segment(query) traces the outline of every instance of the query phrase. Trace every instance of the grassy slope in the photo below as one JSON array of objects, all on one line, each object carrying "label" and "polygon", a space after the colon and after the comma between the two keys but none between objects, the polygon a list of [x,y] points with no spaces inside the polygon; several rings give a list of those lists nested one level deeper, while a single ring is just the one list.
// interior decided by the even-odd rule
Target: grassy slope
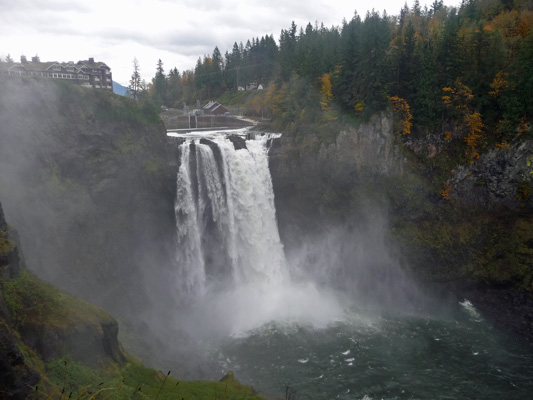
[{"label": "grassy slope", "polygon": [[[173,398],[196,399],[260,399],[250,387],[239,384],[230,373],[222,382],[192,382],[180,381],[169,375],[165,376],[160,372],[144,367],[141,362],[127,354],[125,363],[121,364],[111,362],[99,369],[90,368],[72,360],[68,354],[45,362],[35,351],[27,346],[21,340],[16,344],[25,357],[25,363],[40,373],[40,382],[33,388],[32,397],[54,399],[66,398],[85,399],[102,399],[106,398],[119,399],[162,399]],[[16,338],[21,339],[20,331],[30,324],[38,324],[44,326],[46,332],[74,326],[79,323],[97,323],[111,317],[105,310],[57,290],[26,271],[22,271],[15,279],[1,281],[3,299],[8,309],[11,321],[0,321],[9,325]]]}]

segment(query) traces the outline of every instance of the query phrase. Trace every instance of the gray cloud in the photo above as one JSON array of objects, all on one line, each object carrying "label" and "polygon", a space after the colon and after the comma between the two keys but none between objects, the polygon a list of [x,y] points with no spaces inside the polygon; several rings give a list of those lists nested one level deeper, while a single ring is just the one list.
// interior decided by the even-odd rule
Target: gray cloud
[{"label": "gray cloud", "polygon": [[[277,41],[282,29],[288,29],[294,20],[299,29],[309,23],[322,22],[328,27],[341,24],[343,18],[350,19],[357,7],[360,15],[364,15],[368,6],[382,9],[387,1],[396,5],[389,8],[393,14],[403,6],[404,0],[377,0],[370,5],[356,4],[349,0],[309,0],[305,2],[290,0],[227,0],[223,2],[216,0],[125,0],[96,0],[77,2],[69,0],[0,0],[0,56],[25,54],[39,54],[42,59],[69,59],[92,56],[106,62],[112,67],[115,80],[124,83],[128,82],[133,57],[137,57],[142,65],[155,65],[159,57],[168,65],[176,66],[180,70],[194,68],[197,58],[211,53],[217,45],[221,52],[230,51],[234,42],[242,42],[266,35],[273,35]],[[148,67],[144,69],[147,81],[153,76]]]}]

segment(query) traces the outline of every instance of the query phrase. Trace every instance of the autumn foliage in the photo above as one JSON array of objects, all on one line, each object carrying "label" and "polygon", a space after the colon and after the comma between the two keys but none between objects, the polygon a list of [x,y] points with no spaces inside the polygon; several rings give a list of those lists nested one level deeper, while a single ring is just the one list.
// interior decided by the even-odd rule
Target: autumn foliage
[{"label": "autumn foliage", "polygon": [[412,116],[410,112],[410,108],[408,103],[403,99],[397,96],[393,96],[390,98],[394,112],[398,115],[399,119],[398,128],[395,133],[406,135],[411,133],[412,123]]},{"label": "autumn foliage", "polygon": [[443,186],[443,189],[439,192],[444,199],[446,200],[450,200],[451,196],[451,191],[452,187],[451,183],[447,182],[445,182]]},{"label": "autumn foliage", "polygon": [[333,98],[332,89],[331,79],[331,75],[327,73],[320,78],[321,86],[321,95],[322,93],[321,107],[323,110],[328,108],[329,105]]},{"label": "autumn foliage", "polygon": [[[464,140],[466,144],[465,155],[468,163],[472,163],[474,159],[479,159],[480,155],[479,151],[484,137],[483,134],[484,125],[482,119],[481,114],[473,109],[472,102],[474,96],[471,89],[457,79],[453,87],[444,87],[442,99],[445,106],[451,109],[450,116],[455,116],[459,117],[455,121],[455,129],[460,132],[464,132]],[[445,134],[445,140],[449,141],[452,137],[452,133],[448,131]]]}]

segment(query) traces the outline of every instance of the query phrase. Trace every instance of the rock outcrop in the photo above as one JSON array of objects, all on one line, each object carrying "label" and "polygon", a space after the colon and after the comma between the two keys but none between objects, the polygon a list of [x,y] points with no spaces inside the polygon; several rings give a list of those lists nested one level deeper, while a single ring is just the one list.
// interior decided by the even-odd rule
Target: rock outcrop
[{"label": "rock outcrop", "polygon": [[313,135],[305,135],[301,138],[283,136],[273,141],[269,154],[270,166],[274,188],[277,212],[283,242],[290,246],[293,239],[312,229],[320,230],[325,217],[330,221],[337,209],[340,214],[336,216],[345,221],[349,214],[355,211],[349,204],[359,200],[363,201],[368,189],[373,190],[384,185],[385,181],[404,175],[405,159],[401,152],[401,144],[392,133],[392,116],[388,113],[381,113],[359,127],[347,126],[340,131],[333,142],[325,142]]},{"label": "rock outcrop", "polygon": [[460,166],[454,171],[454,175],[450,182],[452,186],[452,195],[463,204],[471,206],[480,206],[487,209],[497,209],[503,207],[511,209],[533,207],[533,198],[531,194],[531,185],[533,166],[528,161],[533,155],[533,141],[529,140],[514,145],[492,150],[482,155],[479,160],[471,165]]}]

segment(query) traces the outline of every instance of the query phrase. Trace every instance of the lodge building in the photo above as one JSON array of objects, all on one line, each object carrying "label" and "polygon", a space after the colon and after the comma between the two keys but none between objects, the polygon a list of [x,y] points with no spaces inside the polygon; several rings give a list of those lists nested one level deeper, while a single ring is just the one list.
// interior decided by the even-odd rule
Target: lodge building
[{"label": "lodge building", "polygon": [[0,75],[21,76],[67,80],[85,87],[89,87],[97,89],[113,90],[111,69],[104,62],[95,62],[93,57],[86,60],[81,60],[76,63],[71,61],[67,62],[41,62],[38,57],[33,57],[29,62],[25,56],[21,56],[20,62],[0,62]]}]

